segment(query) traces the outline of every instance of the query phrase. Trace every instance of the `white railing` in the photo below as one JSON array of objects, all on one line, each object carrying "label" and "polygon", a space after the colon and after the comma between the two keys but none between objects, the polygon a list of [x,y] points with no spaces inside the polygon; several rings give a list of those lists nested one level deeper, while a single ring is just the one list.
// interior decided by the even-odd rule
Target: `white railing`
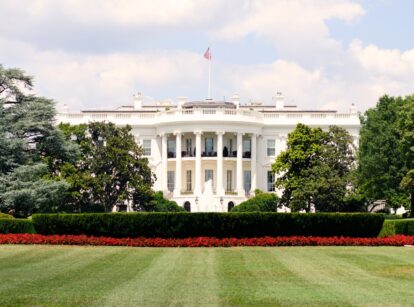
[{"label": "white railing", "polygon": [[85,123],[91,121],[107,121],[122,125],[126,124],[135,125],[155,125],[159,123],[194,121],[244,121],[250,123],[260,123],[274,125],[294,125],[299,122],[311,125],[332,125],[337,124],[344,125],[348,124],[353,125],[359,125],[359,119],[358,114],[342,113],[330,113],[312,112],[303,113],[295,112],[263,113],[251,110],[213,108],[202,108],[198,109],[175,109],[158,112],[145,113],[135,112],[128,113],[126,112],[96,112],[74,113],[60,113],[57,117],[57,122],[70,122],[74,124]]}]

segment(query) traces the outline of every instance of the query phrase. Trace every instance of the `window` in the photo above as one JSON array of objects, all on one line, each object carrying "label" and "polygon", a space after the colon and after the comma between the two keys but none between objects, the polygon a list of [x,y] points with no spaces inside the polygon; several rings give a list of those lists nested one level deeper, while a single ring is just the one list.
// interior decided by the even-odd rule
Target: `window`
[{"label": "window", "polygon": [[186,155],[188,156],[192,156],[192,139],[186,139]]},{"label": "window", "polygon": [[272,171],[268,171],[267,174],[267,191],[271,192],[275,191],[275,177],[273,172]]},{"label": "window", "polygon": [[227,170],[227,175],[226,179],[227,177],[226,184],[226,191],[230,192],[231,190],[232,192],[232,170]]},{"label": "window", "polygon": [[233,151],[233,139],[229,139],[229,152],[232,153]]},{"label": "window", "polygon": [[205,182],[208,182],[206,181],[210,180],[212,181],[212,185],[214,188],[214,184],[213,171],[212,169],[206,169],[205,172]]},{"label": "window", "polygon": [[186,173],[186,191],[190,192],[191,190],[192,192],[192,172],[191,170],[187,170]]},{"label": "window", "polygon": [[149,139],[144,139],[143,141],[143,145],[144,155],[147,156],[151,156],[151,140]]},{"label": "window", "polygon": [[243,157],[246,158],[251,158],[251,140],[249,139],[244,139],[243,142]]},{"label": "window", "polygon": [[174,158],[176,155],[176,143],[174,139],[169,139],[167,142],[167,148],[168,154],[168,158]]},{"label": "window", "polygon": [[213,138],[207,137],[205,139],[205,151],[207,155],[211,155],[213,152]]},{"label": "window", "polygon": [[245,192],[248,193],[250,192],[251,188],[251,171],[247,170],[249,171],[244,171],[243,183]]},{"label": "window", "polygon": [[171,193],[172,192],[174,191],[175,183],[175,172],[173,171],[168,171],[167,176],[167,183],[168,189]]},{"label": "window", "polygon": [[275,140],[273,139],[268,139],[267,142],[267,156],[275,156]]}]

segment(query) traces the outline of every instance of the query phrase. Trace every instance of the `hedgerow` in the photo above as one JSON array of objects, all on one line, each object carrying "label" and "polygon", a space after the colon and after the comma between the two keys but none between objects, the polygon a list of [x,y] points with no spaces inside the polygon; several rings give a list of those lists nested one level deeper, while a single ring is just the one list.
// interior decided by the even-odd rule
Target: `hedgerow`
[{"label": "hedgerow", "polygon": [[301,213],[271,213],[267,212],[231,213],[189,213],[176,212],[172,213],[103,213],[81,214],[33,214],[33,221],[36,232],[46,235],[78,235],[101,236],[121,238],[126,237],[169,238],[212,237],[223,238],[227,237],[240,238],[274,236],[310,236],[329,237],[333,236],[356,237],[375,237],[379,234],[385,217],[376,214],[320,213],[305,214]]},{"label": "hedgerow", "polygon": [[33,233],[35,232],[32,221],[27,219],[0,219],[0,233],[2,234],[19,233]]},{"label": "hedgerow", "polygon": [[394,220],[385,220],[383,224],[383,226],[379,235],[381,237],[391,236],[399,234],[402,235],[414,235],[414,219],[396,219]]}]

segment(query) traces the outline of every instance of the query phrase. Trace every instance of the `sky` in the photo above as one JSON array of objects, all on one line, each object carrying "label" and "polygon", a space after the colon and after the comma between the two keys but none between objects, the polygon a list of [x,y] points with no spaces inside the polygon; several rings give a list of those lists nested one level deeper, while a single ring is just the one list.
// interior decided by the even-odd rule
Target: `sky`
[{"label": "sky", "polygon": [[382,94],[405,96],[414,93],[414,22],[411,15],[414,10],[414,1],[408,0],[220,0],[47,0],[0,0],[0,64],[7,68],[18,67],[35,77],[35,93],[56,100],[59,110],[65,104],[74,112],[84,109],[111,109],[121,105],[131,105],[133,93],[141,92],[147,102],[172,100],[184,95],[190,100],[201,100],[207,98],[208,80],[208,61],[202,57],[208,46],[212,53],[212,97],[218,100],[228,99],[236,93],[244,104],[251,101],[272,104],[276,92],[282,92],[287,103],[296,104],[302,109],[331,109],[347,112],[353,102],[361,112],[374,106]]}]

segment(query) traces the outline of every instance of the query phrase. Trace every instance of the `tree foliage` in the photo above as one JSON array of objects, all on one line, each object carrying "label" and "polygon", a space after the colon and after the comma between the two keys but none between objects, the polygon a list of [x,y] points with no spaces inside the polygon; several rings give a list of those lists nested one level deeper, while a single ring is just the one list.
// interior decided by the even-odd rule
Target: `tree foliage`
[{"label": "tree foliage", "polygon": [[273,171],[277,174],[276,187],[284,189],[280,204],[288,207],[295,211],[306,210],[308,213],[313,205],[317,211],[341,211],[344,198],[347,194],[347,189],[351,183],[351,172],[354,166],[354,159],[352,138],[345,129],[332,125],[326,133],[320,128],[312,128],[302,124],[298,124],[295,129],[288,136],[287,149],[280,154],[272,166]]},{"label": "tree foliage", "polygon": [[70,161],[74,159],[77,153],[77,146],[66,140],[60,130],[54,126],[55,104],[53,100],[37,96],[32,93],[33,85],[33,79],[19,69],[6,69],[0,64],[0,210],[14,212],[20,216],[27,216],[34,212],[42,212],[56,209],[57,200],[66,186],[66,182],[59,182],[48,179],[46,175],[57,171],[59,165],[65,161]]},{"label": "tree foliage", "polygon": [[87,125],[71,126],[67,124],[59,125],[68,139],[74,139],[78,144],[81,152],[75,164],[68,163],[62,166],[61,176],[71,184],[70,192],[77,211],[87,211],[101,207],[106,211],[111,211],[116,206],[123,205],[127,202],[131,202],[137,207],[147,204],[153,197],[152,185],[155,179],[148,164],[148,159],[143,156],[143,149],[136,143],[130,126],[120,127],[116,126],[112,123],[94,122]]},{"label": "tree foliage", "polygon": [[412,179],[414,168],[414,96],[409,96],[404,98],[398,97],[382,96],[375,107],[367,110],[361,120],[362,124],[360,135],[360,145],[358,155],[359,162],[358,169],[358,181],[361,191],[370,202],[381,199],[386,200],[388,206],[396,208],[402,205],[408,207],[411,199],[411,206],[414,210],[414,187]]}]

